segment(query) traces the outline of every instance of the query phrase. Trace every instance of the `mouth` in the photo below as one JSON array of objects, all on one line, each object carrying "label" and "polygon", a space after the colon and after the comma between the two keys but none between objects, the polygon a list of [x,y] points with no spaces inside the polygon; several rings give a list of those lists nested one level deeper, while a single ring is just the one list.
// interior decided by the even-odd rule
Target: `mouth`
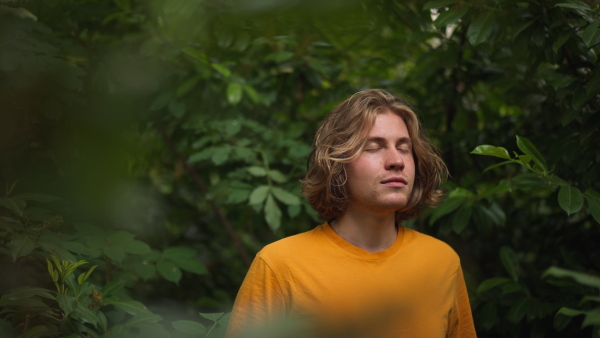
[{"label": "mouth", "polygon": [[404,178],[400,177],[392,177],[390,178],[389,178],[380,182],[381,184],[392,187],[403,187],[407,185],[408,185],[408,183]]}]

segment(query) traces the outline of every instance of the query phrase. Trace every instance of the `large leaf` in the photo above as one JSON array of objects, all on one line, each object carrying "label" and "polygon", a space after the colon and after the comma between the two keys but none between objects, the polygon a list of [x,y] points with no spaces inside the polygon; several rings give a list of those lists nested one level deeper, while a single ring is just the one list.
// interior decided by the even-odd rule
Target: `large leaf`
[{"label": "large leaf", "polygon": [[449,197],[444,200],[441,205],[434,209],[431,215],[429,222],[430,225],[434,224],[435,222],[443,216],[455,210],[467,201],[467,197],[459,196],[454,197]]},{"label": "large leaf", "polygon": [[454,23],[459,20],[469,11],[469,7],[463,6],[459,8],[453,7],[448,10],[441,13],[434,22],[435,26],[440,28],[445,27]]},{"label": "large leaf", "polygon": [[455,233],[460,234],[466,228],[470,221],[473,209],[472,205],[466,204],[460,207],[455,213],[452,219],[452,228]]},{"label": "large leaf", "polygon": [[474,46],[482,43],[486,41],[492,34],[495,22],[493,13],[488,13],[483,16],[476,19],[469,27],[467,32],[467,36],[470,43]]},{"label": "large leaf", "polygon": [[179,283],[180,279],[181,279],[182,275],[181,269],[171,261],[164,260],[157,263],[156,267],[160,274],[166,279],[170,281],[175,283]]},{"label": "large leaf", "polygon": [[561,187],[559,191],[558,196],[558,200],[560,207],[570,215],[577,212],[582,208],[584,200],[581,191],[577,188],[570,185]]},{"label": "large leaf", "polygon": [[511,158],[508,152],[505,148],[488,145],[480,145],[475,148],[470,154],[484,155],[497,157],[505,159],[510,160]]},{"label": "large leaf", "polygon": [[533,144],[533,143],[524,137],[516,135],[517,143],[518,148],[522,151],[527,155],[531,156],[536,165],[541,168],[544,172],[548,172],[548,166],[545,160],[538,150]]},{"label": "large leaf", "polygon": [[587,4],[581,1],[575,0],[566,0],[568,1],[558,3],[554,6],[556,7],[560,7],[574,9],[587,11],[592,9]]},{"label": "large leaf", "polygon": [[517,281],[519,276],[519,266],[518,257],[516,253],[515,253],[511,247],[503,246],[500,250],[500,258],[503,265],[505,269],[508,273],[511,278],[515,281]]},{"label": "large leaf", "polygon": [[262,185],[255,188],[250,195],[249,200],[249,204],[252,205],[257,204],[261,204],[265,200],[270,189],[270,187],[266,185]]},{"label": "large leaf", "polygon": [[588,189],[585,191],[585,195],[588,207],[591,214],[597,223],[600,223],[600,193],[592,189]]},{"label": "large leaf", "polygon": [[545,271],[542,276],[543,277],[551,276],[565,278],[563,277],[568,277],[573,279],[577,282],[583,285],[595,287],[600,289],[600,277],[590,274],[583,273],[552,266]]},{"label": "large leaf", "polygon": [[281,222],[281,216],[282,214],[280,209],[271,194],[267,198],[267,203],[266,201],[264,212],[265,210],[265,219],[268,225],[273,231],[277,230],[280,226]]},{"label": "large leaf", "polygon": [[20,257],[29,255],[35,248],[36,246],[33,239],[29,236],[24,234],[17,234],[12,239],[8,246],[12,256],[14,262]]},{"label": "large leaf", "polygon": [[491,278],[483,281],[478,287],[476,293],[481,294],[496,287],[507,283],[511,281],[510,279],[501,277],[494,277],[496,278]]},{"label": "large leaf", "polygon": [[119,297],[111,297],[104,300],[103,305],[112,305],[126,312],[131,315],[136,316],[145,315],[151,313],[143,303],[134,300],[118,298]]},{"label": "large leaf", "polygon": [[283,203],[287,205],[299,205],[300,203],[300,199],[295,195],[287,191],[277,187],[273,187],[271,190],[276,199]]}]

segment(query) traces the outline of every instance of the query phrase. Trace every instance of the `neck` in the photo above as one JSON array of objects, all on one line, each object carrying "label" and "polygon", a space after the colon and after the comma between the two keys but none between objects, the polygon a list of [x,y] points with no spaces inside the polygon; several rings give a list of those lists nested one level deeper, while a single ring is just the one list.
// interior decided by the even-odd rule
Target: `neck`
[{"label": "neck", "polygon": [[395,242],[397,235],[397,229],[395,223],[395,212],[382,215],[377,215],[370,213],[361,212],[356,210],[348,210],[345,214],[331,223],[332,229],[343,239],[349,243],[364,250],[372,253],[382,251],[388,248]]}]

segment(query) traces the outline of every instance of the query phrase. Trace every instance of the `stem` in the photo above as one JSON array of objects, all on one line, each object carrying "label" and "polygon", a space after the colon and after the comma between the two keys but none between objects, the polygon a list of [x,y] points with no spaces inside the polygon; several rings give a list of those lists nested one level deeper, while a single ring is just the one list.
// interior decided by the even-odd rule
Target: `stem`
[{"label": "stem", "polygon": [[271,179],[269,173],[270,169],[268,160],[267,159],[265,151],[259,150],[262,156],[264,165],[265,166],[267,181],[269,186],[271,187],[272,185]]}]

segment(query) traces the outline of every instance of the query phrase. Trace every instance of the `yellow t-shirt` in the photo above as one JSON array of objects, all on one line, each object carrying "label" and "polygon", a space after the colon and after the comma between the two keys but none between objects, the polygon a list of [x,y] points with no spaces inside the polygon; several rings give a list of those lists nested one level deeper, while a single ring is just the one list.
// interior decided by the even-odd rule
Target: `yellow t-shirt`
[{"label": "yellow t-shirt", "polygon": [[323,336],[366,337],[427,337],[476,337],[468,297],[458,256],[448,245],[434,238],[405,227],[400,226],[396,240],[393,245],[381,252],[371,253],[352,245],[340,238],[326,222],[310,231],[286,238],[266,246],[256,256],[237,295],[228,329],[227,337],[239,337],[258,325],[272,325],[283,319],[309,319]]}]

